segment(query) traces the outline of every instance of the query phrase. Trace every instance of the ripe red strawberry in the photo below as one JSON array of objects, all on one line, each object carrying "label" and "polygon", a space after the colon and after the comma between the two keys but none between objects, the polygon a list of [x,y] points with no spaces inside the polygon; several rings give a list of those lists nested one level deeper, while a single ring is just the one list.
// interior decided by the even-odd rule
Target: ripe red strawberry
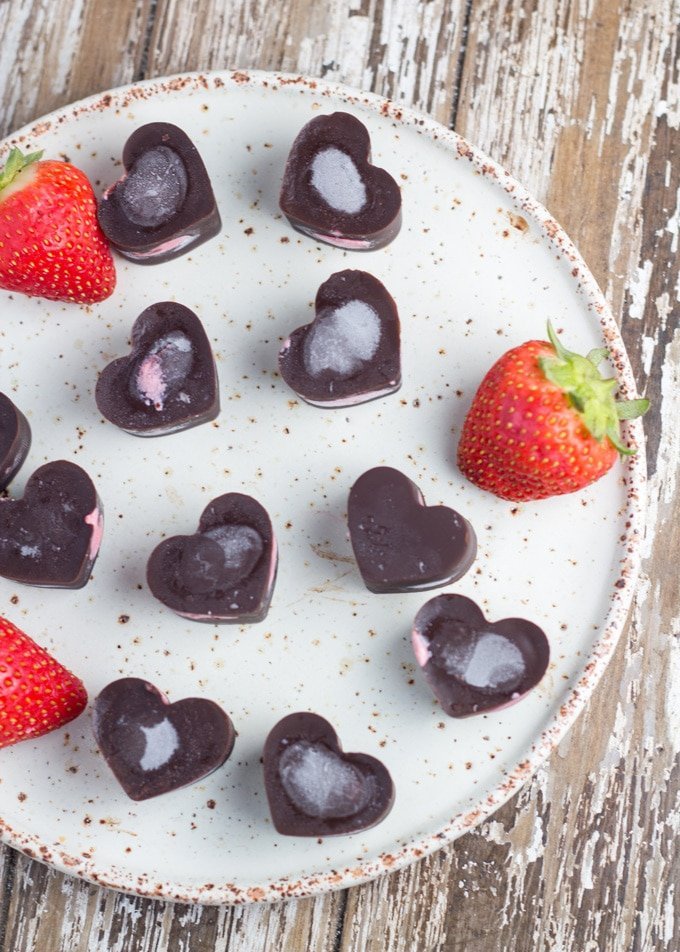
[{"label": "ripe red strawberry", "polygon": [[66,724],[79,715],[87,704],[87,694],[81,681],[67,670],[49,654],[8,620],[0,617],[0,749],[25,739],[38,737]]},{"label": "ripe red strawberry", "polygon": [[55,300],[90,304],[104,300],[112,293],[116,282],[115,267],[108,244],[98,224],[96,199],[89,181],[83,172],[67,163],[40,159],[42,152],[23,155],[19,149],[12,149],[0,177],[0,288]]},{"label": "ripe red strawberry", "polygon": [[579,490],[601,477],[613,466],[618,454],[629,455],[635,452],[621,444],[619,420],[640,416],[649,408],[648,400],[615,401],[613,394],[617,380],[602,378],[597,367],[607,355],[607,350],[598,349],[583,357],[565,350],[549,323],[548,330],[549,341],[529,341],[505,353],[489,371],[478,389],[464,423],[458,450],[458,464],[464,475],[476,485],[502,498],[514,501],[534,500]]}]

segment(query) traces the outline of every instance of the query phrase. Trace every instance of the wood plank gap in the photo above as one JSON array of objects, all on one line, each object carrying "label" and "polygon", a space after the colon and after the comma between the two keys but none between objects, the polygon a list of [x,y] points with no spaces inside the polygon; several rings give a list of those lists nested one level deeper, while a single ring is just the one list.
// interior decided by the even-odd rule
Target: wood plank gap
[{"label": "wood plank gap", "polygon": [[468,33],[472,14],[473,0],[466,0],[466,4],[461,36],[461,42],[454,83],[453,96],[449,125],[450,130],[454,130],[457,119],[463,74],[467,49]]},{"label": "wood plank gap", "polygon": [[4,854],[3,863],[2,891],[0,895],[0,950],[5,950],[6,937],[9,918],[9,910],[13,894],[18,854],[12,849],[6,849]]},{"label": "wood plank gap", "polygon": [[147,78],[147,73],[149,61],[149,54],[151,45],[158,6],[158,0],[151,0],[149,10],[146,27],[144,33],[143,47],[138,70],[134,73],[133,81],[137,82],[143,79]]},{"label": "wood plank gap", "polygon": [[331,952],[341,952],[342,945],[345,929],[345,920],[348,904],[349,890],[344,890],[341,896],[336,927],[336,931]]}]

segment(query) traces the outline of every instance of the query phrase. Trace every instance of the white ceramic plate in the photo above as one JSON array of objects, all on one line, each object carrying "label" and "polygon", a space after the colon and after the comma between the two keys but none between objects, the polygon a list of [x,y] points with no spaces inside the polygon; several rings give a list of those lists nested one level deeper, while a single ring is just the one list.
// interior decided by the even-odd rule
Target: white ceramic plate
[{"label": "white ceramic plate", "polygon": [[[354,884],[423,856],[475,824],[508,798],[548,754],[585,702],[612,653],[631,601],[643,522],[643,453],[582,493],[519,507],[480,492],[465,481],[454,466],[457,435],[474,389],[489,366],[506,348],[543,335],[548,317],[580,351],[609,343],[624,393],[634,392],[630,369],[607,305],[574,248],[554,220],[504,171],[449,130],[389,102],[315,80],[266,74],[216,73],[185,76],[124,88],[59,111],[7,141],[68,158],[87,172],[99,192],[119,175],[122,145],[136,127],[151,120],[175,121],[195,140],[211,176],[224,223],[220,237],[172,263],[143,268],[118,259],[119,286],[111,299],[89,310],[1,293],[0,385],[29,417],[35,443],[12,491],[21,492],[30,472],[48,459],[71,458],[92,474],[104,502],[107,528],[92,580],[80,592],[32,589],[0,579],[0,610],[82,676],[92,697],[121,674],[148,678],[174,700],[195,694],[213,698],[231,714],[239,733],[227,765],[198,785],[140,804],[125,798],[92,740],[90,711],[62,731],[0,752],[1,830],[5,842],[71,873],[136,893],[210,903],[268,900]],[[452,590],[475,598],[491,619],[521,614],[546,629],[553,659],[543,683],[520,704],[500,713],[459,721],[443,716],[416,668],[409,643],[410,620],[431,593],[375,596],[364,588],[351,555],[344,518],[348,489],[359,474],[377,464],[393,465],[418,482],[429,504],[450,504],[474,524],[480,542],[476,565]],[[206,626],[182,620],[153,600],[145,585],[146,559],[163,534],[191,533],[207,501],[231,489],[252,494],[268,508],[280,543],[280,568],[271,610],[263,623],[243,628]],[[403,386],[399,394],[352,409],[322,410],[298,402],[276,373],[278,344],[294,327],[309,320],[316,289],[332,272],[348,267],[367,269],[384,282],[399,304],[403,333]],[[319,245],[293,231],[277,208],[284,159],[299,128],[314,115],[340,108],[356,114],[370,128],[375,163],[386,167],[402,185],[404,227],[396,241],[377,253],[357,254]],[[396,805],[386,820],[368,833],[319,841],[278,836],[268,817],[259,758],[267,732],[282,715],[303,708],[320,713],[334,724],[346,749],[380,756],[396,780]],[[98,371],[126,350],[130,326],[143,307],[173,298],[199,313],[216,352],[223,408],[217,422],[153,441],[131,437],[102,419],[92,398]],[[627,435],[641,441],[639,423]]]}]

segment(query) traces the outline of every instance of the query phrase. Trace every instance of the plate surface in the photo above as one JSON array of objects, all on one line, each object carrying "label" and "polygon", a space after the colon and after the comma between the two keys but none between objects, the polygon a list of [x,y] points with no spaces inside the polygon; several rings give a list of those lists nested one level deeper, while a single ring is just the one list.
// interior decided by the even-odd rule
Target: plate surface
[{"label": "plate surface", "polygon": [[[191,254],[166,264],[143,268],[117,258],[119,282],[115,295],[98,307],[82,308],[1,293],[0,386],[29,417],[35,442],[12,490],[18,494],[37,465],[58,457],[76,460],[93,477],[105,506],[106,532],[92,580],[79,592],[33,589],[0,579],[0,610],[83,678],[92,699],[105,684],[122,675],[144,676],[175,700],[192,694],[212,698],[230,712],[238,732],[234,754],[224,767],[196,786],[144,803],[131,803],[113,779],[93,741],[90,710],[62,731],[0,752],[2,837],[10,845],[90,880],[146,895],[213,903],[269,900],[355,884],[432,851],[486,817],[513,793],[563,736],[602,673],[626,618],[639,561],[645,476],[642,452],[584,492],[521,507],[498,500],[466,483],[455,467],[455,447],[465,411],[480,379],[500,353],[528,338],[543,338],[549,317],[574,350],[610,345],[623,393],[633,395],[635,386],[615,324],[591,276],[560,226],[508,174],[453,133],[390,102],[315,80],[258,73],[192,74],[124,88],[59,111],[6,141],[67,158],[87,171],[98,193],[119,176],[122,145],[136,127],[148,121],[169,120],[186,129],[204,158],[222,214],[223,233]],[[552,646],[552,665],[540,686],[518,705],[499,713],[457,721],[443,715],[416,668],[408,637],[413,616],[432,593],[373,596],[362,585],[346,534],[346,493],[360,473],[377,464],[396,466],[417,482],[429,504],[447,503],[471,521],[478,533],[479,555],[468,575],[449,589],[475,598],[490,619],[521,615],[544,627]],[[207,501],[230,490],[253,494],[269,511],[280,545],[279,575],[269,616],[253,627],[205,626],[180,619],[153,599],[145,585],[146,559],[163,534],[191,533]],[[334,272],[349,267],[368,270],[383,282],[398,302],[402,322],[403,386],[398,395],[350,409],[318,410],[296,399],[276,373],[279,342],[295,327],[310,320],[317,286]],[[340,108],[356,114],[370,129],[375,163],[388,169],[403,186],[404,224],[400,236],[384,250],[362,255],[322,246],[292,230],[277,207],[284,161],[296,133],[314,115]],[[294,710],[314,710],[332,721],[345,748],[381,757],[396,781],[396,804],[387,819],[368,833],[319,841],[277,836],[268,817],[259,758],[266,734],[279,718]],[[198,312],[216,352],[223,412],[215,423],[152,441],[131,437],[102,419],[92,398],[98,373],[110,360],[125,353],[133,319],[150,303],[170,298]],[[641,425],[628,423],[627,436],[641,444]]]}]

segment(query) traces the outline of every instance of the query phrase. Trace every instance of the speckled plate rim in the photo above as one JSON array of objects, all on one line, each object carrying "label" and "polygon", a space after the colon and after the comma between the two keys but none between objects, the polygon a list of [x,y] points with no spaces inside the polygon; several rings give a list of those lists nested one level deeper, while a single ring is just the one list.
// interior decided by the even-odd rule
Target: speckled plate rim
[{"label": "speckled plate rim", "polygon": [[[385,853],[345,869],[321,870],[304,878],[262,882],[239,887],[232,883],[207,883],[199,886],[182,883],[180,876],[162,881],[132,874],[119,866],[100,867],[93,857],[69,855],[56,844],[48,844],[31,834],[14,829],[0,817],[0,841],[58,869],[91,882],[141,896],[190,903],[213,904],[239,904],[308,896],[355,885],[402,867],[433,852],[478,824],[501,806],[544,763],[584,707],[613,654],[628,616],[641,561],[646,497],[646,468],[642,422],[638,420],[625,423],[625,438],[640,450],[624,462],[624,475],[628,504],[626,531],[620,542],[620,570],[610,595],[610,603],[600,638],[596,641],[578,679],[554,717],[511,772],[472,809],[453,816],[445,826],[425,838],[410,842],[393,853]],[[573,243],[555,219],[511,174],[459,135],[429,117],[374,94],[361,92],[342,85],[297,75],[259,71],[227,70],[184,74],[122,86],[56,110],[0,142],[0,159],[12,146],[32,143],[52,128],[93,113],[128,107],[137,101],[191,91],[222,93],[236,87],[250,87],[275,92],[282,88],[296,87],[339,105],[343,103],[365,109],[398,126],[411,127],[450,151],[455,160],[468,160],[478,174],[493,180],[511,199],[518,211],[535,221],[558,257],[567,260],[576,289],[599,323],[617,373],[621,395],[629,398],[637,393],[632,371],[617,325],[601,291]]]}]

